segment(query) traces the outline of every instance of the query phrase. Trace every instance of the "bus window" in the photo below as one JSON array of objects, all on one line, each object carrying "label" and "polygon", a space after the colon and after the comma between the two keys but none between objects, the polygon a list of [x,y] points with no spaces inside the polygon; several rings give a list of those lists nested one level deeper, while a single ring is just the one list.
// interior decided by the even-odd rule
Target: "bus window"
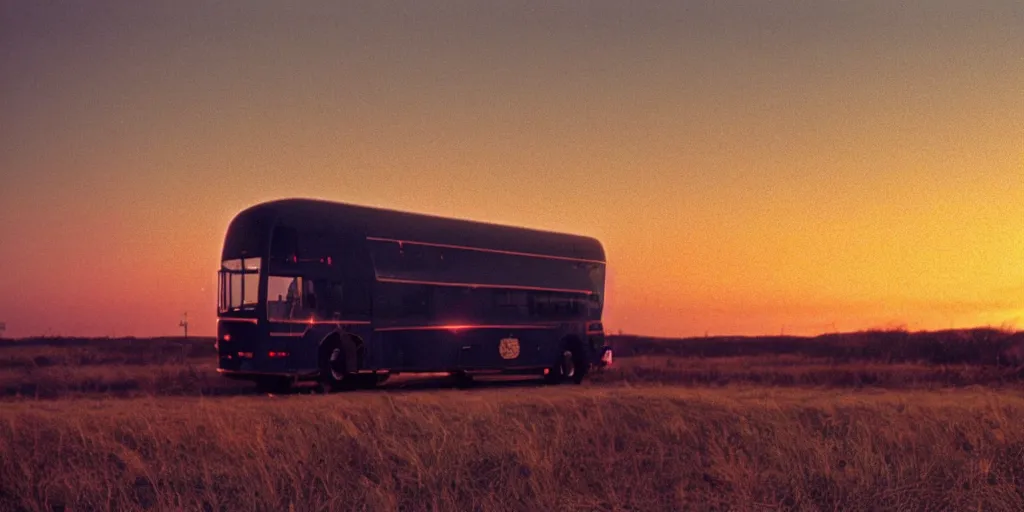
[{"label": "bus window", "polygon": [[299,276],[268,276],[268,284],[267,305],[268,319],[273,321],[296,320],[332,320],[342,318],[344,294],[342,284],[323,280],[315,280]]},{"label": "bus window", "polygon": [[298,298],[295,293],[295,289],[299,286],[300,277],[268,276],[267,291],[267,311],[269,320],[287,320],[292,318],[293,305]]},{"label": "bus window", "polygon": [[306,291],[304,300],[309,314],[314,315],[317,320],[331,321],[346,318],[343,314],[349,312],[344,306],[344,292],[342,283],[323,279],[305,281]]},{"label": "bus window", "polygon": [[311,281],[302,277],[268,276],[267,310],[269,320],[309,319],[316,307],[316,298]]}]

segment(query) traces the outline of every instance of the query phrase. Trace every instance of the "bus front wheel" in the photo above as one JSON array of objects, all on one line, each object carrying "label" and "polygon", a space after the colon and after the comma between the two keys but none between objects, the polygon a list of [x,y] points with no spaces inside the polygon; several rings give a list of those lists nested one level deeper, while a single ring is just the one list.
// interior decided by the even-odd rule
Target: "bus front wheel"
[{"label": "bus front wheel", "polygon": [[323,344],[320,355],[320,384],[327,393],[355,388],[356,375],[354,371],[354,366],[356,355],[356,345],[349,339],[344,340],[333,338]]}]

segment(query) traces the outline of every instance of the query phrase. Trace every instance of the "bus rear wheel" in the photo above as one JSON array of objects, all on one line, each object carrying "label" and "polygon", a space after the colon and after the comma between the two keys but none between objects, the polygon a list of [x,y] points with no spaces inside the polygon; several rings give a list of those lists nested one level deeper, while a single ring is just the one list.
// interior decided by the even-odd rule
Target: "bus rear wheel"
[{"label": "bus rear wheel", "polygon": [[550,384],[559,384],[568,381],[570,381],[576,384],[581,384],[587,372],[587,368],[585,356],[581,344],[568,341],[565,345],[562,351],[559,355],[558,361],[549,368],[544,380]]}]

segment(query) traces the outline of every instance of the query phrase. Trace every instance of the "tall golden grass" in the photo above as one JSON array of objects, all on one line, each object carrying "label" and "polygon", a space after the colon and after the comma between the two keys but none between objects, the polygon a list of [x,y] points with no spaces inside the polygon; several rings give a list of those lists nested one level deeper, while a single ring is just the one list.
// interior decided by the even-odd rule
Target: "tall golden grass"
[{"label": "tall golden grass", "polygon": [[250,384],[223,379],[215,373],[212,339],[27,339],[0,345],[0,510],[827,510],[1021,510],[1024,491],[1024,370],[1012,356],[1023,340],[1020,333],[976,330],[942,333],[870,332],[815,338],[703,338],[683,340],[611,337],[618,354],[613,368],[593,375],[583,386],[482,387],[470,390],[412,388],[333,395],[259,395]]},{"label": "tall golden grass", "polygon": [[671,510],[1019,510],[1024,498],[1024,397],[1019,393],[966,390],[943,392],[866,392],[746,388],[713,389],[584,387],[420,392],[403,394],[369,393],[323,396],[27,401],[6,403],[0,410],[0,510]]}]

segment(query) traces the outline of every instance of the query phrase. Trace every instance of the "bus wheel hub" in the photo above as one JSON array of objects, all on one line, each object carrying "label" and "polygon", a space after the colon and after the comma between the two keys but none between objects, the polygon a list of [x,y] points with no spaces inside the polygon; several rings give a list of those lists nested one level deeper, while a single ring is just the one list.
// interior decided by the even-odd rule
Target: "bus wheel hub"
[{"label": "bus wheel hub", "polygon": [[335,348],[331,353],[329,359],[329,366],[333,379],[341,381],[344,377],[344,360],[341,348]]}]

